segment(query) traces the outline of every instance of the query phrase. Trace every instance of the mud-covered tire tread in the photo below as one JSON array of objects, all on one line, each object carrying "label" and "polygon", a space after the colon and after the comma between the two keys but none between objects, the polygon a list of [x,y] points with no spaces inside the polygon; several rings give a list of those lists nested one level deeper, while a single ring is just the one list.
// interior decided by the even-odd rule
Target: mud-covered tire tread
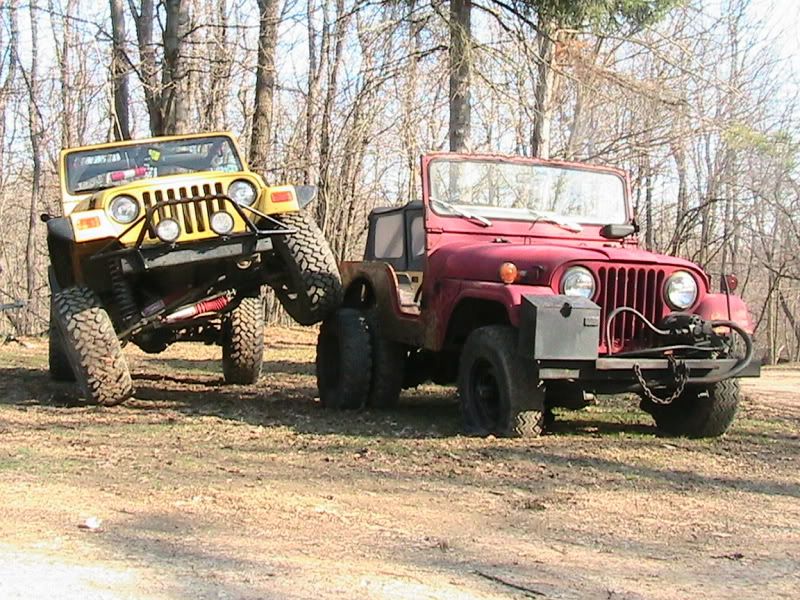
[{"label": "mud-covered tire tread", "polygon": [[240,304],[226,316],[223,325],[223,338],[222,342],[223,354],[222,363],[225,383],[247,385],[257,382],[262,371],[264,347],[265,310],[264,298],[262,294],[244,297]]},{"label": "mud-covered tire tread", "polygon": [[669,435],[696,438],[708,438],[721,436],[728,430],[736,415],[740,396],[740,388],[738,379],[728,379],[705,388],[687,388],[681,396],[670,405],[659,405],[646,400],[642,400],[642,408],[653,416],[658,430]]},{"label": "mud-covered tire tread", "polygon": [[50,378],[55,381],[70,382],[75,381],[75,376],[70,365],[68,357],[64,348],[62,337],[54,320],[51,306],[50,323],[48,333],[48,365]]},{"label": "mud-covered tire tread", "polygon": [[[517,354],[517,332],[512,326],[494,325],[479,328],[472,332],[465,343],[460,359],[458,378],[458,389],[463,418],[467,433],[481,435],[493,434],[504,437],[538,437],[543,433],[545,418],[544,393],[538,386],[534,368]],[[470,367],[479,356],[488,361],[500,372],[503,381],[504,395],[497,424],[481,423],[480,412],[475,405],[475,399],[470,396]]]},{"label": "mud-covered tire tread", "polygon": [[367,406],[378,409],[390,409],[397,406],[405,378],[406,359],[408,352],[404,345],[387,338],[382,332],[381,324],[376,309],[370,309],[365,314],[370,335],[371,348],[372,370],[370,389],[367,401]]},{"label": "mud-covered tire tread", "polygon": [[316,367],[317,384],[321,403],[325,408],[345,410],[363,409],[369,396],[372,364],[370,338],[366,319],[363,313],[356,309],[342,308],[330,315],[321,325],[317,344]]},{"label": "mud-covered tire tread", "polygon": [[121,345],[116,335],[111,319],[95,294],[86,287],[70,287],[54,293],[52,303],[55,321],[64,342],[64,347],[77,383],[87,401],[105,406],[113,406],[119,404],[131,396],[134,390],[127,362],[123,354]]},{"label": "mud-covered tire tread", "polygon": [[276,286],[275,292],[288,314],[301,325],[311,325],[321,322],[341,304],[343,297],[343,288],[337,262],[323,233],[311,216],[303,212],[281,214],[277,218],[287,226],[297,230],[294,234],[274,237],[274,246],[284,262],[289,273],[288,291]]}]

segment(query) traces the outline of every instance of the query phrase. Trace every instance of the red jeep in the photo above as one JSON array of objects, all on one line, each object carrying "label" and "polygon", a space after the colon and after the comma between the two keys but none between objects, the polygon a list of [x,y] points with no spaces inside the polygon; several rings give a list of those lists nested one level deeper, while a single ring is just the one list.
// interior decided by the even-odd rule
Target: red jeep
[{"label": "red jeep", "polygon": [[334,408],[389,407],[396,403],[401,389],[429,380],[457,385],[467,432],[517,437],[541,434],[551,407],[580,408],[596,401],[596,394],[638,393],[660,430],[673,435],[720,436],[731,425],[739,399],[738,377],[759,375],[759,366],[753,362],[752,322],[744,302],[734,294],[735,276],[722,277],[722,293],[712,293],[709,277],[699,266],[685,260],[639,249],[627,175],[611,168],[516,157],[435,153],[422,157],[422,199],[400,207],[380,208],[371,212],[365,260],[340,265],[346,291],[343,308],[322,324],[317,350],[317,376],[321,403]]}]

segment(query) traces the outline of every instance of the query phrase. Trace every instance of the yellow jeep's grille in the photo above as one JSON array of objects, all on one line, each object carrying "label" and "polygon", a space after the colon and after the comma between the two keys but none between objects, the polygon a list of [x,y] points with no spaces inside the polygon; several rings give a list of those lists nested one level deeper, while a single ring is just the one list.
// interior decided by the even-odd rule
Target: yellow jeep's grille
[{"label": "yellow jeep's grille", "polygon": [[[145,234],[145,240],[157,240],[154,231],[155,227],[161,220],[169,218],[178,222],[180,226],[182,237],[187,235],[196,238],[198,234],[214,235],[210,228],[210,216],[215,212],[223,210],[232,214],[237,225],[240,220],[236,214],[232,211],[225,201],[218,199],[209,199],[204,197],[223,194],[223,185],[218,182],[213,184],[208,184],[173,187],[142,192],[143,209],[146,211],[164,202],[177,199],[198,198],[192,202],[159,206],[153,213],[151,221],[152,227]],[[240,227],[235,227],[235,231],[241,231]]]}]

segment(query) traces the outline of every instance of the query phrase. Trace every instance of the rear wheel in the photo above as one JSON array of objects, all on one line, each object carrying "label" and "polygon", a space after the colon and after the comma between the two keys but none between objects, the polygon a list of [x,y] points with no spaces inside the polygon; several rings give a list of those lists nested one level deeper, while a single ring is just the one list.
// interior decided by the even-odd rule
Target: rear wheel
[{"label": "rear wheel", "polygon": [[648,400],[642,400],[641,408],[653,416],[659,430],[669,435],[700,438],[717,437],[725,433],[733,422],[738,406],[740,395],[739,383],[737,379],[730,379],[703,387],[689,387],[676,399],[672,403],[665,405],[654,403]]},{"label": "rear wheel", "polygon": [[285,283],[274,288],[276,294],[287,313],[301,325],[311,325],[322,321],[340,305],[343,297],[341,278],[337,263],[328,243],[319,227],[310,216],[301,212],[282,214],[277,218],[287,226],[295,229],[297,233],[274,237],[274,245],[285,265],[288,277]]},{"label": "rear wheel", "polygon": [[322,323],[317,345],[316,367],[317,383],[322,406],[335,409],[357,409],[365,406],[370,391],[371,369],[372,363],[369,331],[365,317],[360,310],[344,308],[335,312]]},{"label": "rear wheel", "polygon": [[264,342],[265,312],[264,298],[262,293],[244,298],[239,305],[226,316],[223,325],[223,371],[225,382],[231,384],[251,384],[256,382],[260,376],[263,362]]},{"label": "rear wheel", "polygon": [[134,390],[128,367],[110,317],[95,294],[86,287],[70,287],[55,293],[52,300],[53,317],[72,371],[83,395],[90,402],[107,406],[119,404],[131,396]]},{"label": "rear wheel", "polygon": [[509,326],[488,326],[474,330],[468,338],[461,353],[458,378],[458,390],[467,433],[482,435],[492,434],[505,437],[536,437],[544,431],[544,392],[538,385],[534,366],[517,355],[517,334],[515,329]]},{"label": "rear wheel", "polygon": [[404,381],[406,361],[408,353],[404,345],[387,338],[383,333],[377,312],[373,310],[366,312],[367,324],[369,329],[371,346],[372,370],[371,383],[367,405],[379,409],[390,409],[397,405]]}]

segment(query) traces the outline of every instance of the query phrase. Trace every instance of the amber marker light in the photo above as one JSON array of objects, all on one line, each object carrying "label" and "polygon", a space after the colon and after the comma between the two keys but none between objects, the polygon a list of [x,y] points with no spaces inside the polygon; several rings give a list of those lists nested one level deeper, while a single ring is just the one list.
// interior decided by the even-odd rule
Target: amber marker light
[{"label": "amber marker light", "polygon": [[101,226],[99,217],[94,217],[82,218],[77,221],[77,230],[83,230],[96,228]]},{"label": "amber marker light", "polygon": [[520,275],[517,267],[514,263],[510,262],[505,262],[500,266],[499,273],[501,281],[506,284],[511,284],[519,280]]},{"label": "amber marker light", "polygon": [[271,202],[276,203],[288,202],[294,199],[291,191],[283,191],[271,192]]}]

